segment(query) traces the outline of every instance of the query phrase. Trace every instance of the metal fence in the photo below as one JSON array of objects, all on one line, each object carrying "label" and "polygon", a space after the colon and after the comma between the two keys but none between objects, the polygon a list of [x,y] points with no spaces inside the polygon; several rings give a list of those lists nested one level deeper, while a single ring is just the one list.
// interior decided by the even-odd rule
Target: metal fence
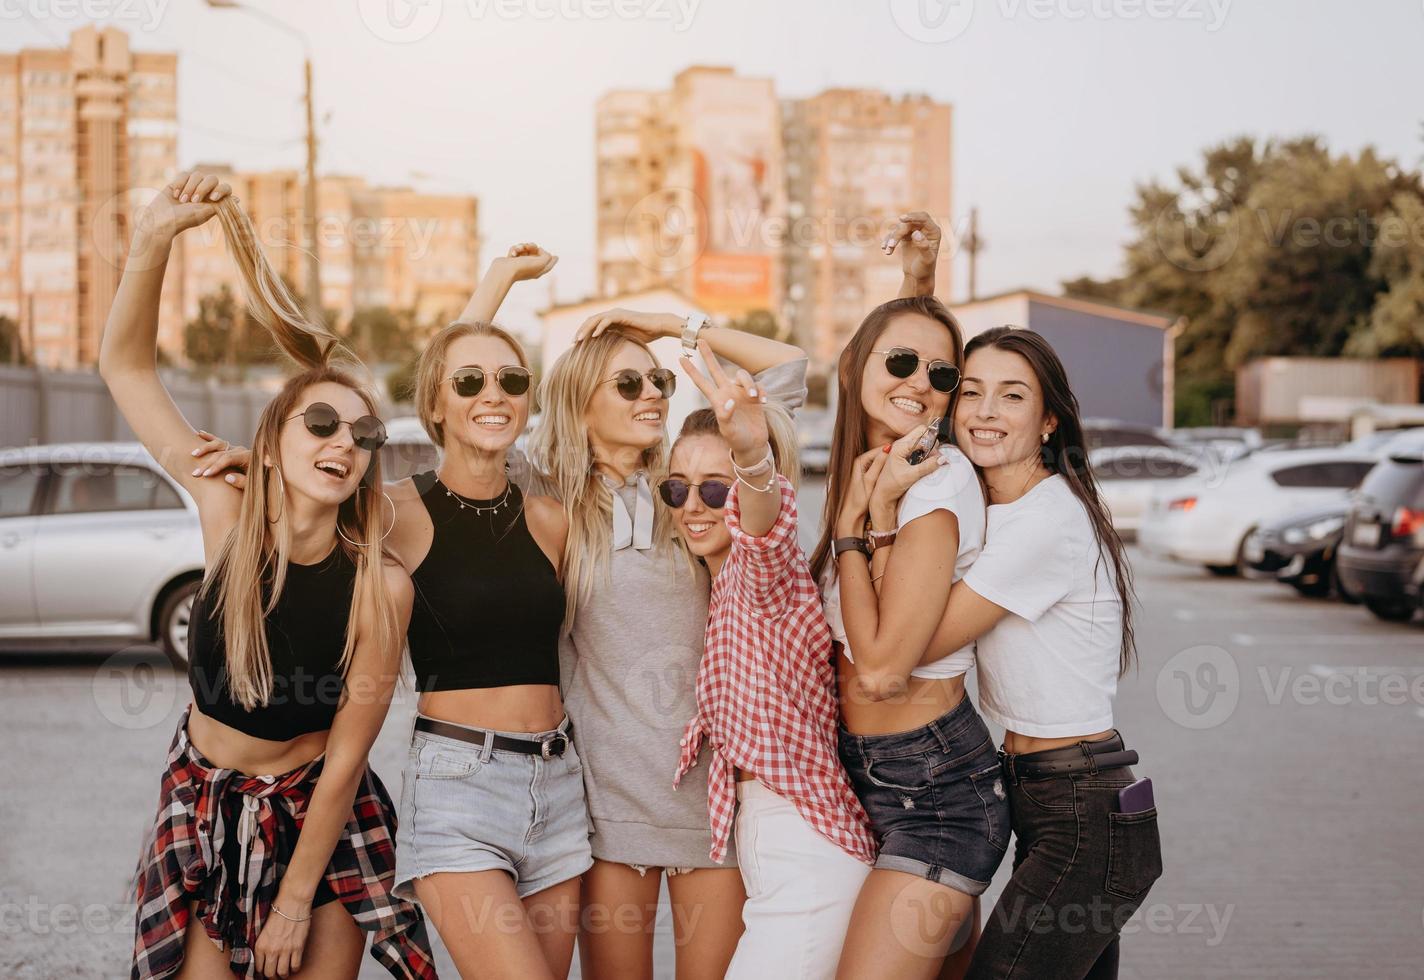
[{"label": "metal fence", "polygon": [[[0,365],[0,447],[81,441],[129,440],[134,438],[98,373],[62,372]],[[188,421],[196,427],[219,433],[228,438],[250,442],[261,410],[274,393],[272,387],[199,381],[176,373],[164,373],[165,384]]]}]

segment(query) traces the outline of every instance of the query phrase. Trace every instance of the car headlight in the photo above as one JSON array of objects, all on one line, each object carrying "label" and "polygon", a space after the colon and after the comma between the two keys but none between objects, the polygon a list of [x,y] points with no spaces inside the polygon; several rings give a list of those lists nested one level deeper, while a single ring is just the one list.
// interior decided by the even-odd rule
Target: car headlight
[{"label": "car headlight", "polygon": [[1286,528],[1282,533],[1282,538],[1285,543],[1295,545],[1301,544],[1307,540],[1307,529],[1297,526]]},{"label": "car headlight", "polygon": [[1344,525],[1344,517],[1331,517],[1310,524],[1306,529],[1306,533],[1310,539],[1318,541],[1329,537],[1342,529]]}]

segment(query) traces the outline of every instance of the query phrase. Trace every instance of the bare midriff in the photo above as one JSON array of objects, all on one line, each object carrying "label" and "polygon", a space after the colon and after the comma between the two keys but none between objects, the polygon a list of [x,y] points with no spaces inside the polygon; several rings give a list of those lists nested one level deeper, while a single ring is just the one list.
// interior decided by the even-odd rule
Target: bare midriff
[{"label": "bare midriff", "polygon": [[866,695],[857,678],[854,665],[841,653],[837,655],[838,690],[844,726],[853,734],[862,735],[892,734],[916,730],[942,716],[960,703],[965,695],[964,676],[940,679],[910,677],[903,692],[882,701],[873,700]]},{"label": "bare midriff", "polygon": [[1114,730],[1110,730],[1071,737],[1042,738],[1006,731],[1003,744],[1005,752],[1016,755],[1032,753],[1074,745],[1086,741],[1096,741],[1110,736]]},{"label": "bare midriff", "polygon": [[325,753],[329,731],[307,733],[285,741],[270,740],[254,737],[203,714],[195,703],[189,715],[187,729],[189,740],[200,755],[215,767],[234,770],[248,776],[281,775],[304,765]]},{"label": "bare midriff", "polygon": [[556,729],[564,717],[564,710],[558,687],[554,685],[530,684],[497,687],[425,692],[421,696],[418,705],[420,713],[426,716],[464,726],[513,733],[539,733]]}]

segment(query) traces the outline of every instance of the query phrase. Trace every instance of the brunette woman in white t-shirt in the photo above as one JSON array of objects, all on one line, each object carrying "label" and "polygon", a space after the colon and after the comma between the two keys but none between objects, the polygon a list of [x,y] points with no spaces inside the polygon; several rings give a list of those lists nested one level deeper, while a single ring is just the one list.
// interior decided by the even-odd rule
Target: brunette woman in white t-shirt
[{"label": "brunette woman in white t-shirt", "polygon": [[[1118,794],[1136,780],[1129,766],[1138,760],[1112,724],[1117,681],[1134,660],[1131,571],[1090,472],[1077,402],[1060,359],[1041,334],[1004,327],[981,333],[967,343],[963,379],[955,413],[955,440],[983,476],[989,500],[985,545],[962,579],[953,584],[942,620],[919,663],[931,664],[977,640],[978,684],[982,714],[1005,729],[1002,769],[1016,839],[1013,876],[988,919],[968,972],[969,978],[1116,977],[1119,929],[1141,903],[1162,869],[1156,810],[1148,796]],[[881,466],[881,478],[893,491],[906,480],[901,441]]]}]

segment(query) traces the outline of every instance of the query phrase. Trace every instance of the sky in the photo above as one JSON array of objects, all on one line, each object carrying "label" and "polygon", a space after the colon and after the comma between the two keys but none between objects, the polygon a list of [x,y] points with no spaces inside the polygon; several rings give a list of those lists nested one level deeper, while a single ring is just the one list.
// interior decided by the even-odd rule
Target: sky
[{"label": "sky", "polygon": [[[562,257],[551,281],[518,288],[503,312],[508,325],[527,332],[544,304],[584,299],[594,286],[594,103],[610,88],[666,89],[677,72],[693,64],[730,66],[743,75],[773,78],[780,97],[806,97],[829,87],[872,87],[896,94],[925,93],[954,105],[953,223],[962,224],[971,205],[980,211],[980,294],[1025,286],[1056,292],[1064,279],[1117,273],[1136,186],[1198,162],[1205,147],[1244,134],[1265,138],[1320,134],[1334,152],[1357,152],[1368,144],[1412,169],[1423,157],[1424,2],[1413,0],[614,0],[250,0],[252,5],[307,35],[314,66],[321,171],[479,197],[485,262],[516,241],[535,240]],[[255,16],[193,0],[0,0],[0,50],[57,45],[84,23],[112,23],[129,31],[134,48],[179,52],[179,165],[221,160],[247,170],[304,165],[300,42]],[[967,276],[963,259],[956,260],[953,299],[964,298]]]}]

